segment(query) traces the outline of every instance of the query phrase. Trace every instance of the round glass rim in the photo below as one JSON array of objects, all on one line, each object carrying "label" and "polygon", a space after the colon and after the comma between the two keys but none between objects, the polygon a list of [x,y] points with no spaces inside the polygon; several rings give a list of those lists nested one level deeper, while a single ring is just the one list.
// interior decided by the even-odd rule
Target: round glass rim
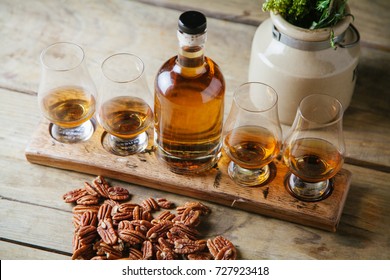
[{"label": "round glass rim", "polygon": [[[78,67],[82,64],[85,58],[85,53],[82,47],[76,43],[64,41],[60,41],[52,44],[48,46],[41,52],[40,59],[42,65],[47,69],[54,71],[63,72],[70,71],[77,68]],[[44,58],[45,55],[49,50],[50,49],[58,45],[71,45],[75,47],[80,50],[82,55],[80,61],[75,66],[63,69],[60,69],[51,67],[45,63]]]},{"label": "round glass rim", "polygon": [[[123,84],[133,82],[139,79],[143,75],[145,68],[143,60],[138,56],[134,54],[125,52],[120,52],[122,53],[116,53],[109,56],[105,59],[104,60],[101,65],[101,69],[104,76],[105,77],[109,80],[116,83],[120,83]],[[114,57],[118,57],[116,56],[126,56],[135,58],[140,64],[141,68],[137,76],[131,79],[127,80],[117,80],[113,79],[106,74],[104,70],[104,64],[109,60]]]},{"label": "round glass rim", "polygon": [[[278,95],[274,88],[264,83],[260,82],[248,82],[241,84],[234,92],[233,97],[234,103],[241,109],[248,112],[253,113],[257,113],[266,112],[274,108],[278,103]],[[247,108],[243,107],[237,99],[237,97],[239,90],[245,86],[251,85],[251,84],[264,86],[270,89],[275,99],[273,103],[268,107],[266,109],[258,110],[251,110]]]},{"label": "round glass rim", "polygon": [[[332,96],[325,94],[310,94],[302,99],[299,104],[298,108],[298,112],[302,119],[303,119],[309,123],[319,125],[324,127],[331,126],[337,123],[342,120],[343,116],[343,107],[340,101],[336,98]],[[307,99],[315,97],[313,96],[320,96],[330,98],[334,101],[335,101],[339,108],[339,110],[333,120],[328,122],[319,122],[312,120],[308,119],[303,113],[301,109],[301,106]]]}]

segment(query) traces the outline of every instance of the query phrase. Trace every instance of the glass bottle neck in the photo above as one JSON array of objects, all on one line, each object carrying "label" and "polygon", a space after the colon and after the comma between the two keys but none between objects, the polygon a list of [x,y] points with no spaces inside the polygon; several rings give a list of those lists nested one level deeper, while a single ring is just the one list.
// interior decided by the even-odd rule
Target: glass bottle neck
[{"label": "glass bottle neck", "polygon": [[178,62],[181,66],[193,68],[194,67],[201,67],[204,63],[204,47],[206,39],[206,32],[201,34],[188,34],[178,31],[177,34],[179,42],[179,47]]}]

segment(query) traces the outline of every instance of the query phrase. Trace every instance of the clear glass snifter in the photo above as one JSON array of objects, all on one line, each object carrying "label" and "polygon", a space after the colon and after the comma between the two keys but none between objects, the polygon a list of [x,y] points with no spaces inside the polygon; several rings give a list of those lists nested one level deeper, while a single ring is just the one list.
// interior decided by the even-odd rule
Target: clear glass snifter
[{"label": "clear glass snifter", "polygon": [[106,58],[102,64],[101,68],[102,72],[102,77],[100,89],[100,98],[98,112],[98,120],[100,124],[106,132],[103,137],[102,143],[104,148],[115,155],[124,156],[135,154],[141,152],[147,147],[149,138],[147,131],[153,124],[153,110],[152,112],[153,97],[146,82],[144,70],[144,63],[138,56],[128,53],[117,53]]},{"label": "clear glass snifter", "polygon": [[306,97],[301,101],[293,124],[284,142],[283,160],[291,172],[286,176],[285,183],[287,190],[295,197],[303,201],[318,201],[326,198],[332,191],[334,182],[333,178],[341,168],[344,162],[345,148],[342,125],[343,111],[341,103],[335,98],[329,95],[317,94],[313,94]]},{"label": "clear glass snifter", "polygon": [[41,66],[41,78],[38,91],[38,100],[41,112],[51,122],[50,129],[51,136],[59,142],[68,143],[75,143],[88,140],[92,135],[94,131],[94,125],[91,119],[95,113],[97,94],[95,85],[91,78],[88,70],[85,64],[85,55],[83,50],[79,45],[69,42],[59,42],[51,45],[42,51],[40,58]]},{"label": "clear glass snifter", "polygon": [[264,184],[269,179],[271,174],[269,165],[280,152],[282,138],[282,134],[278,116],[277,105],[278,98],[276,92],[269,86],[265,84],[257,82],[249,82],[241,85],[235,91],[231,109],[224,125],[223,140],[224,151],[231,161],[228,166],[228,174],[238,185],[245,186],[254,186]]}]

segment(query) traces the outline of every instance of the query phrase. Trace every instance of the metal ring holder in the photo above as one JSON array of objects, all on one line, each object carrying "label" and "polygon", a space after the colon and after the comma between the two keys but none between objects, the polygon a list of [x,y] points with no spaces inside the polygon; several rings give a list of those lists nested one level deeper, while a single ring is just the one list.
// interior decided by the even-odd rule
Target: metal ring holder
[{"label": "metal ring holder", "polygon": [[[323,50],[331,47],[329,40],[321,41],[305,41],[293,38],[281,32],[277,29],[275,25],[273,25],[272,32],[273,38],[280,42],[293,48],[308,51],[314,51]],[[335,46],[342,48],[350,48],[356,45],[360,40],[360,35],[357,29],[351,24],[350,24],[347,30],[338,36],[337,35],[334,39]],[[349,43],[343,43],[345,35],[349,30],[353,34],[354,40]]]}]

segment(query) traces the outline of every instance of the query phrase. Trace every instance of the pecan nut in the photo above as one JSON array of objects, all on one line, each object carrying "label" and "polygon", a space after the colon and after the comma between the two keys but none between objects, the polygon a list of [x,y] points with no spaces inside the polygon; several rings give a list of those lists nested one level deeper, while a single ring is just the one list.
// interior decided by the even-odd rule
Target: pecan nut
[{"label": "pecan nut", "polygon": [[142,201],[141,205],[145,211],[149,211],[150,212],[154,211],[158,211],[160,208],[159,204],[151,197],[147,199],[146,199],[143,201]]},{"label": "pecan nut", "polygon": [[173,227],[171,229],[170,228],[171,238],[180,239],[185,238],[193,240],[197,240],[200,235],[199,231],[194,228],[190,227],[180,223],[175,223]]},{"label": "pecan nut", "polygon": [[116,232],[114,228],[113,227],[112,220],[110,219],[104,219],[99,222],[99,225],[97,229],[98,234],[99,234],[103,241],[104,242],[110,245],[114,245],[118,241],[118,237]]},{"label": "pecan nut", "polygon": [[146,237],[151,240],[158,240],[158,238],[163,237],[165,236],[168,231],[172,228],[173,224],[171,221],[161,221],[161,222],[155,225],[151,228],[148,231]]},{"label": "pecan nut", "polygon": [[153,258],[153,245],[151,241],[147,240],[145,241],[144,241],[142,246],[143,258],[145,260],[149,260]]},{"label": "pecan nut", "polygon": [[188,202],[183,205],[184,206],[177,207],[177,211],[180,216],[186,209],[191,208],[192,210],[196,210],[200,211],[201,214],[204,215],[210,214],[211,210],[211,209],[202,203],[200,202]]},{"label": "pecan nut", "polygon": [[157,219],[152,220],[152,223],[156,224],[159,222],[157,221],[163,220],[167,220],[172,221],[176,216],[176,215],[167,210],[163,211],[155,218]]},{"label": "pecan nut", "polygon": [[136,220],[146,220],[151,221],[152,219],[151,213],[149,211],[145,211],[142,206],[138,206],[137,204],[133,210],[133,219]]},{"label": "pecan nut", "polygon": [[98,236],[97,229],[95,226],[91,225],[84,225],[86,226],[81,226],[76,233],[75,232],[77,238],[78,238],[81,245],[88,245],[93,243]]},{"label": "pecan nut", "polygon": [[90,259],[94,256],[94,252],[93,247],[90,243],[89,245],[85,245],[81,246],[73,252],[72,256],[72,260],[81,259]]},{"label": "pecan nut", "polygon": [[122,229],[122,230],[118,232],[119,238],[120,238],[124,241],[129,243],[131,245],[141,244],[146,238],[144,234],[141,232],[135,230],[127,229]]},{"label": "pecan nut", "polygon": [[200,219],[201,211],[197,210],[193,210],[192,208],[187,208],[182,214],[180,220],[184,225],[191,227],[197,227],[200,223]]},{"label": "pecan nut", "polygon": [[154,226],[152,223],[146,220],[134,220],[130,221],[130,223],[135,229],[136,230],[141,231],[141,232],[146,234],[148,230]]},{"label": "pecan nut", "polygon": [[231,242],[222,236],[218,236],[213,239],[208,239],[207,242],[207,246],[210,252],[214,257],[217,260],[235,260],[237,257],[237,252],[235,247],[232,242]]},{"label": "pecan nut", "polygon": [[88,182],[84,182],[84,187],[88,194],[100,197],[100,195],[97,191],[94,186],[93,186],[89,183]]},{"label": "pecan nut", "polygon": [[63,195],[63,198],[66,203],[70,203],[75,202],[80,198],[86,195],[87,195],[87,191],[85,189],[79,188],[80,189],[75,189],[68,192]]},{"label": "pecan nut", "polygon": [[98,213],[98,211],[100,207],[97,205],[76,205],[72,210],[73,214],[82,214],[87,211],[93,212],[94,213]]},{"label": "pecan nut", "polygon": [[197,229],[203,216],[211,212],[210,208],[199,202],[188,202],[176,208],[176,213],[167,210],[163,210],[156,218],[152,216],[155,211],[162,209],[171,209],[175,204],[163,198],[147,198],[139,204],[127,202],[117,202],[131,197],[126,189],[119,187],[111,187],[102,176],[98,176],[90,183],[84,182],[84,188],[71,191],[63,195],[63,199],[67,202],[77,202],[73,209],[73,223],[75,228],[72,241],[73,249],[72,259],[128,259],[132,260],[143,259],[171,260],[176,259],[201,260],[218,259],[226,260],[237,258],[237,250],[231,242],[222,236],[218,236],[213,239],[199,241],[200,233]]},{"label": "pecan nut", "polygon": [[129,255],[128,259],[133,260],[142,260],[143,258],[143,253],[139,250],[135,248],[131,247],[129,250]]},{"label": "pecan nut", "polygon": [[97,176],[92,182],[92,185],[94,189],[100,196],[105,198],[109,198],[109,195],[108,190],[109,186],[105,179],[101,176]]},{"label": "pecan nut", "polygon": [[84,226],[91,225],[96,227],[98,222],[97,214],[91,211],[86,211],[81,215],[80,219],[80,223],[79,221],[80,226]]},{"label": "pecan nut", "polygon": [[127,189],[117,186],[112,186],[114,187],[110,187],[107,189],[109,198],[113,200],[120,201],[129,199],[130,195],[129,191]]},{"label": "pecan nut", "polygon": [[118,213],[114,214],[112,218],[113,222],[114,225],[118,225],[121,221],[126,220],[131,220],[133,216],[133,213],[131,212],[116,212]]},{"label": "pecan nut", "polygon": [[77,199],[76,203],[79,205],[97,205],[99,201],[99,198],[96,196],[88,194],[87,194]]},{"label": "pecan nut", "polygon": [[157,203],[161,208],[166,209],[171,209],[175,206],[173,202],[166,200],[168,199],[162,198],[157,198]]},{"label": "pecan nut", "polygon": [[196,241],[188,239],[179,239],[174,241],[174,252],[180,254],[189,254],[202,251],[206,248],[206,241],[204,240],[196,240]]},{"label": "pecan nut", "polygon": [[103,242],[101,243],[100,244],[100,250],[103,251],[106,257],[106,259],[111,260],[120,259],[122,256],[122,251],[117,248],[114,246],[107,244]]},{"label": "pecan nut", "polygon": [[213,255],[212,255],[208,252],[196,252],[194,253],[188,254],[187,257],[188,260],[212,260],[214,259]]},{"label": "pecan nut", "polygon": [[161,237],[158,240],[158,244],[156,247],[156,256],[157,260],[173,260],[178,259],[178,255],[173,251],[173,245],[171,244],[165,239]]},{"label": "pecan nut", "polygon": [[100,220],[98,221],[105,219],[111,218],[112,207],[111,205],[107,203],[103,203],[100,207],[98,212],[97,217]]}]

